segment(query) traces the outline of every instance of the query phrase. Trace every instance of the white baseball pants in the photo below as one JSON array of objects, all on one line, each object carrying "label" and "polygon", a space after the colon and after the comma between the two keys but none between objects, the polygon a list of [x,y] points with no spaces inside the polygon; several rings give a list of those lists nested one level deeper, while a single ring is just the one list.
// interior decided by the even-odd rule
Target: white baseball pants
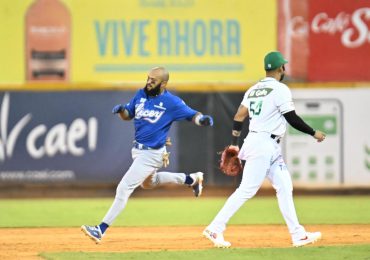
[{"label": "white baseball pants", "polygon": [[305,236],[305,229],[299,223],[296,213],[292,194],[293,188],[291,178],[281,154],[281,147],[276,141],[272,139],[268,133],[254,133],[250,132],[244,142],[239,154],[239,158],[246,161],[244,168],[242,180],[240,185],[228,199],[225,204],[208,227],[212,231],[218,233],[223,233],[229,220],[245,202],[253,197],[257,192],[261,186],[265,178],[267,177],[276,191],[279,207],[293,239],[298,239]]},{"label": "white baseball pants", "polygon": [[132,150],[133,163],[121,180],[117,187],[114,201],[111,207],[103,219],[104,223],[111,225],[116,218],[122,211],[125,207],[128,199],[132,193],[139,185],[143,185],[143,182],[151,175],[151,182],[145,182],[146,184],[144,188],[152,188],[158,185],[171,183],[178,184],[184,184],[186,176],[184,173],[157,172],[157,170],[163,166],[162,156],[166,149],[164,146],[163,148],[156,150],[141,150],[134,148]]}]

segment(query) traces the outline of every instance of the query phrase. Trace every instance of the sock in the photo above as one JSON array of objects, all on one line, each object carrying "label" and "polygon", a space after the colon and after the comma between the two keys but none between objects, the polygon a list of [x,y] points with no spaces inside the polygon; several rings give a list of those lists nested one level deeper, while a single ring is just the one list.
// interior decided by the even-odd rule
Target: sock
[{"label": "sock", "polygon": [[109,226],[109,225],[103,222],[99,225],[99,226],[102,233],[103,234],[104,234],[106,230]]},{"label": "sock", "polygon": [[185,184],[191,185],[192,183],[193,185],[194,179],[189,176],[191,175],[186,175],[185,182]]}]

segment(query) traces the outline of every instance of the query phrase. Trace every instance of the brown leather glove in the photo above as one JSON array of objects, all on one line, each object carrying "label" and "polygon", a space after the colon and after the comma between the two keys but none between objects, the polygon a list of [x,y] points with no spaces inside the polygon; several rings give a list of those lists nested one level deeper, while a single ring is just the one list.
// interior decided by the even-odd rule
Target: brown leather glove
[{"label": "brown leather glove", "polygon": [[241,163],[241,161],[238,157],[238,150],[232,147],[228,146],[222,151],[221,156],[220,165],[220,169],[225,175],[230,176],[236,176],[243,171],[243,167]]}]

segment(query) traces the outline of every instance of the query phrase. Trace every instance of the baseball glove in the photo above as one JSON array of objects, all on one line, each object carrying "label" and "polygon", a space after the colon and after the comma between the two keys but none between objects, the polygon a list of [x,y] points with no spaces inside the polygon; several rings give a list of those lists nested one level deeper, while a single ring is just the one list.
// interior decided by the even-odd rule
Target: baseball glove
[{"label": "baseball glove", "polygon": [[235,148],[228,146],[221,152],[220,169],[225,175],[230,176],[237,176],[243,169],[243,165],[242,167],[241,161],[238,157],[238,152]]}]

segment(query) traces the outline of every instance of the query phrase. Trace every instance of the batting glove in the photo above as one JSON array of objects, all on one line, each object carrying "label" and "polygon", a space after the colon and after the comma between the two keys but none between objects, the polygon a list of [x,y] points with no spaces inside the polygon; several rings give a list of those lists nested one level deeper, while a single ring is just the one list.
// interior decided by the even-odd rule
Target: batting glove
[{"label": "batting glove", "polygon": [[211,116],[207,115],[203,115],[199,120],[200,125],[205,126],[213,126],[213,118]]},{"label": "batting glove", "polygon": [[124,111],[124,106],[120,104],[113,107],[115,108],[112,109],[112,113],[115,114],[119,113]]}]

